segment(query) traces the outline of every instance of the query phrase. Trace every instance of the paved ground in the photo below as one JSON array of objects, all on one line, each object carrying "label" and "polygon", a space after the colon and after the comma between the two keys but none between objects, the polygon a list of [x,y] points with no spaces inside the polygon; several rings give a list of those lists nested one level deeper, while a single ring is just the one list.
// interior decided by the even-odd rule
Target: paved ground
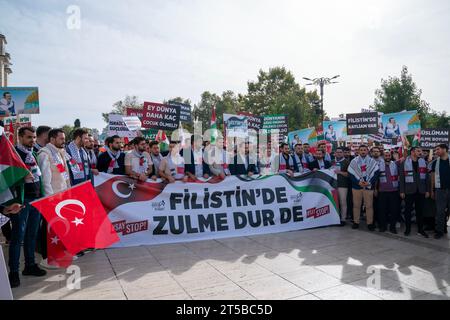
[{"label": "paved ground", "polygon": [[348,227],[332,227],[319,229],[268,235],[189,243],[102,250],[87,254],[76,261],[81,271],[81,290],[69,290],[66,286],[68,275],[62,270],[52,271],[43,279],[22,277],[22,286],[13,290],[14,299],[296,299],[300,300],[333,299],[450,299],[450,238],[439,240],[419,238],[416,234],[407,239],[389,234],[370,233],[363,230],[352,230]]}]

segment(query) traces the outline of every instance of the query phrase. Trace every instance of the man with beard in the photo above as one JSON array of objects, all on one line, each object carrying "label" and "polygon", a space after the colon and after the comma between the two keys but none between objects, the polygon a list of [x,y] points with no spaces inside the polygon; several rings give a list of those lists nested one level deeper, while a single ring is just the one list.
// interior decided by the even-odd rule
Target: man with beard
[{"label": "man with beard", "polygon": [[444,234],[448,232],[447,223],[447,217],[446,210],[450,210],[450,160],[448,152],[448,146],[445,144],[440,144],[436,149],[436,154],[438,157],[433,163],[431,172],[431,196],[436,200],[437,214],[436,213],[435,239],[441,239]]},{"label": "man with beard", "polygon": [[41,172],[37,162],[37,155],[33,152],[33,148],[36,138],[36,134],[34,129],[30,127],[23,127],[18,130],[19,142],[16,147],[16,151],[31,173],[24,179],[24,183],[17,187],[20,197],[23,201],[24,208],[18,214],[12,215],[10,219],[12,224],[12,235],[9,247],[9,265],[10,269],[9,278],[11,287],[17,287],[20,285],[19,270],[19,266],[21,246],[22,242],[24,251],[25,261],[25,268],[22,274],[25,276],[35,276],[40,277],[46,275],[46,271],[39,268],[35,261],[35,250],[40,222],[41,214],[29,203],[42,197],[41,188]]},{"label": "man with beard", "polygon": [[332,165],[331,162],[325,159],[325,152],[322,150],[324,149],[317,149],[316,152],[315,156],[315,160],[309,164],[309,169],[313,171],[328,169],[330,169]]},{"label": "man with beard", "polygon": [[314,161],[314,157],[312,153],[310,153],[310,147],[309,143],[304,143],[303,146],[304,155],[308,163],[309,165],[309,163]]},{"label": "man with beard", "polygon": [[368,147],[365,145],[361,145],[358,150],[358,156],[351,161],[348,170],[351,179],[353,200],[353,229],[359,229],[362,201],[366,207],[367,225],[369,230],[374,231],[375,229],[373,207],[373,203],[374,191],[379,174],[379,167],[377,162],[368,156]]},{"label": "man with beard", "polygon": [[347,215],[347,203],[348,189],[350,184],[348,170],[349,162],[344,156],[343,148],[338,147],[335,152],[335,162],[333,168],[337,175],[337,182],[340,208],[341,220],[341,226],[343,226],[347,223],[345,222]]},{"label": "man with beard", "polygon": [[101,153],[98,158],[97,163],[97,168],[99,172],[102,172],[117,175],[125,175],[125,153],[121,151],[121,140],[119,136],[115,135],[110,137],[106,138],[105,143],[105,148],[106,152]]},{"label": "man with beard", "polygon": [[150,154],[151,160],[153,163],[153,175],[152,177],[155,181],[155,179],[160,178],[159,170],[161,162],[163,159],[163,157],[160,152],[159,142],[155,141],[151,141],[149,145],[150,149]]},{"label": "man with beard", "polygon": [[90,174],[90,169],[88,157],[86,150],[84,148],[85,144],[89,142],[88,133],[86,129],[78,128],[73,133],[73,141],[69,143],[66,149],[67,153],[71,156],[71,168],[70,172],[71,182],[72,185],[76,185],[89,180]]},{"label": "man with beard", "polygon": [[132,178],[136,179],[140,181],[145,181],[151,176],[153,168],[153,164],[151,160],[150,154],[145,151],[147,144],[145,138],[141,137],[136,137],[133,141],[133,148],[130,152],[125,155],[125,173]]},{"label": "man with beard", "polygon": [[197,136],[191,135],[191,143],[189,147],[185,148],[180,151],[180,155],[184,158],[185,166],[185,174],[193,181],[197,180],[197,178],[201,178],[208,179],[210,175],[209,165],[204,161],[203,150],[203,141],[201,136]]},{"label": "man with beard", "polygon": [[282,174],[286,174],[290,176],[294,176],[295,175],[293,174],[299,170],[293,156],[291,156],[289,146],[287,143],[282,143],[280,147],[280,154],[278,158],[278,173]]},{"label": "man with beard", "polygon": [[416,216],[416,221],[418,229],[418,234],[425,238],[429,238],[428,234],[424,231],[423,218],[423,210],[425,199],[430,197],[429,193],[430,179],[426,162],[421,157],[421,148],[415,147],[410,148],[410,156],[400,163],[399,173],[400,181],[400,197],[405,200],[405,221],[406,227],[404,232],[405,236],[409,236],[411,232],[411,220],[413,205],[414,205]]},{"label": "man with beard", "polygon": [[97,157],[94,150],[94,145],[95,141],[94,137],[90,134],[88,134],[88,139],[89,140],[85,141],[84,148],[87,154],[88,162],[88,163],[90,167],[90,172],[89,179],[93,179],[93,175],[97,175],[100,173],[99,172],[97,168]]},{"label": "man with beard", "polygon": [[[49,196],[66,190],[71,187],[70,176],[70,157],[65,150],[65,132],[61,129],[53,129],[48,133],[49,143],[38,152],[38,163],[42,174],[41,176],[44,194],[44,196]],[[46,246],[44,243],[42,255],[43,259],[39,265],[48,269],[52,269],[56,267],[48,264]],[[41,227],[42,238],[46,239],[47,229],[46,224]]]},{"label": "man with beard", "polygon": [[379,232],[386,232],[388,221],[390,233],[397,234],[396,225],[400,211],[399,184],[399,175],[398,164],[392,160],[392,156],[391,151],[387,150],[384,153],[384,161],[379,161],[380,173],[377,187],[378,197],[378,207],[379,211],[378,216]]},{"label": "man with beard", "polygon": [[308,162],[304,154],[303,147],[301,143],[295,145],[294,150],[294,159],[297,165],[297,171],[295,172],[301,173],[305,173],[309,172]]}]

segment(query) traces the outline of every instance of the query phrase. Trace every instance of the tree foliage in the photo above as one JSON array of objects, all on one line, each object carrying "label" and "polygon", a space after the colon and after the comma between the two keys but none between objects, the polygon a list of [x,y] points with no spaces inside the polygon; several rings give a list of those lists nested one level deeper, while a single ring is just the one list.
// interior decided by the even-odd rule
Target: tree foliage
[{"label": "tree foliage", "polygon": [[127,95],[123,100],[120,100],[114,103],[111,112],[107,113],[102,113],[103,120],[107,123],[108,123],[108,116],[110,113],[117,114],[121,114],[126,115],[126,108],[135,108],[142,109],[144,104],[140,102],[138,97],[134,95],[130,96],[131,95]]},{"label": "tree foliage", "polygon": [[413,81],[412,76],[409,72],[407,67],[403,66],[400,77],[390,77],[386,80],[382,79],[381,84],[381,88],[376,90],[375,93],[376,97],[374,103],[375,110],[385,113],[394,113],[404,111],[417,110],[422,120],[429,111],[429,104],[421,98],[422,90],[418,89],[416,83]]},{"label": "tree foliage", "polygon": [[386,80],[382,79],[381,84],[381,88],[375,91],[376,98],[375,96],[374,106],[375,110],[385,113],[393,113],[405,111],[417,110],[421,121],[422,128],[450,128],[450,116],[445,112],[438,112],[431,109],[428,102],[422,99],[422,90],[418,88],[406,66],[403,66],[400,77],[390,77]]},{"label": "tree foliage", "polygon": [[313,102],[320,100],[317,91],[308,92],[297,83],[292,73],[283,67],[270,68],[268,72],[260,70],[258,75],[257,82],[249,81],[248,86],[247,95],[243,97],[244,106],[246,110],[256,115],[283,114],[288,114],[289,130],[295,130],[317,125],[320,121],[320,115],[316,114]]}]

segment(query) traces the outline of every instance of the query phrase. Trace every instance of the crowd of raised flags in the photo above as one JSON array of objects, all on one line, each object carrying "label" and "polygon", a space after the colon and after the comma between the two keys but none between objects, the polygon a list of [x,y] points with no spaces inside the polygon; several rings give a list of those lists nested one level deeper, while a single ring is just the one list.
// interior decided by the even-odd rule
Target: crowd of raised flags
[{"label": "crowd of raised flags", "polygon": [[[404,235],[410,236],[414,212],[419,235],[428,238],[426,229],[435,231],[434,238],[441,239],[447,231],[448,209],[450,205],[450,164],[447,145],[440,145],[434,149],[434,159],[426,152],[417,147],[412,147],[407,154],[402,156],[392,150],[384,150],[382,146],[360,145],[355,152],[345,147],[338,147],[331,152],[327,152],[327,143],[320,143],[316,146],[299,142],[291,146],[285,143],[272,145],[257,145],[244,140],[234,144],[234,139],[220,137],[217,131],[215,112],[213,112],[210,137],[207,142],[200,136],[187,137],[186,141],[168,140],[164,132],[159,133],[157,141],[149,141],[139,136],[126,144],[119,136],[108,136],[102,146],[87,130],[78,128],[68,138],[62,129],[22,127],[18,131],[18,139],[14,147],[3,133],[0,137],[0,200],[2,213],[11,219],[1,228],[9,243],[9,277],[12,288],[20,285],[19,268],[21,246],[23,242],[25,261],[23,275],[42,276],[46,274],[45,268],[53,268],[51,259],[47,253],[46,247],[48,238],[46,221],[30,203],[38,199],[56,194],[91,180],[101,172],[117,175],[126,175],[141,182],[150,179],[172,183],[176,181],[204,181],[214,176],[224,179],[231,175],[262,175],[285,174],[292,176],[302,175],[319,170],[333,170],[336,174],[336,184],[342,226],[352,219],[352,229],[359,229],[362,213],[365,217],[368,230],[397,233],[398,223],[405,222]],[[161,153],[160,144],[163,140],[169,142],[169,150]],[[39,264],[34,260],[36,248],[44,258]],[[77,257],[84,255],[82,250]]]}]

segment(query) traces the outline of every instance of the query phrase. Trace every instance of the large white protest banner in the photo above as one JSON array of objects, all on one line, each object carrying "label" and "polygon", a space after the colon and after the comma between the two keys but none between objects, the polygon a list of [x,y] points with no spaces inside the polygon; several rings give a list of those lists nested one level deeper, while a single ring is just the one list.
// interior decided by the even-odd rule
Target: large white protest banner
[{"label": "large white protest banner", "polygon": [[109,215],[108,216],[121,240],[113,246],[120,247],[183,242],[284,232],[339,224],[340,220],[336,203],[336,175],[333,171],[325,170],[296,177],[290,177],[286,175],[261,176],[249,178],[242,176],[229,177],[224,180],[213,178],[205,182],[200,181],[186,183],[178,182],[171,184],[150,181],[138,182],[127,177],[104,174],[95,177],[95,189]]}]

